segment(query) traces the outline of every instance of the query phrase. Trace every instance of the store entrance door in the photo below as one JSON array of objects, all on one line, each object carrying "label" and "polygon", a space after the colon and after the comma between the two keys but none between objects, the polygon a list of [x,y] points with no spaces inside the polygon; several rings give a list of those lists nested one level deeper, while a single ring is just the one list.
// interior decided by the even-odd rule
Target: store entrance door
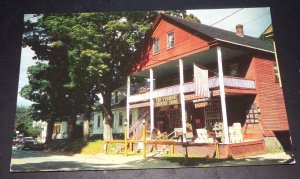
[{"label": "store entrance door", "polygon": [[181,109],[179,108],[175,108],[177,109],[170,109],[170,116],[169,120],[170,128],[178,128],[182,127],[181,114]]}]

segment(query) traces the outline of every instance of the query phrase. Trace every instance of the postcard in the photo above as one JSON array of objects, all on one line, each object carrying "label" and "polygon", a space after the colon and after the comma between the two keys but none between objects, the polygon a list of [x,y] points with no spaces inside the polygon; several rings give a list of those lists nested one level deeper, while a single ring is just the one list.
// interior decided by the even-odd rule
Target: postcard
[{"label": "postcard", "polygon": [[288,164],[295,163],[282,87],[280,68],[278,61],[271,17],[269,7],[257,8],[213,9],[153,11],[46,14],[25,14],[18,96],[14,137],[12,145],[11,172],[56,171],[134,169],[241,166]]}]

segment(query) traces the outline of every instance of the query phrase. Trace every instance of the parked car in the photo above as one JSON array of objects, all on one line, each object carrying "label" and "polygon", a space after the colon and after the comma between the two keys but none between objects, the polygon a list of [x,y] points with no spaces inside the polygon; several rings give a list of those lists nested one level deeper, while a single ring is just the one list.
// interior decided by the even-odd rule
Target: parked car
[{"label": "parked car", "polygon": [[39,150],[43,149],[43,144],[39,143],[32,137],[25,137],[21,139],[16,145],[17,149],[22,149],[22,150],[26,149],[33,150]]},{"label": "parked car", "polygon": [[17,144],[18,140],[16,137],[14,137],[12,143],[13,147],[14,146]]}]

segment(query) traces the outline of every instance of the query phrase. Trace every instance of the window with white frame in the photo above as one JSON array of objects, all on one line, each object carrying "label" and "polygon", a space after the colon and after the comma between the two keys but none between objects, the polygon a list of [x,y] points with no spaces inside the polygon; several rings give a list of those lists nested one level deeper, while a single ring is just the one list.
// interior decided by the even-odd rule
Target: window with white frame
[{"label": "window with white frame", "polygon": [[174,31],[169,31],[167,34],[167,49],[173,48],[174,46]]},{"label": "window with white frame", "polygon": [[153,41],[153,54],[158,54],[160,51],[160,39],[158,38],[154,38]]}]

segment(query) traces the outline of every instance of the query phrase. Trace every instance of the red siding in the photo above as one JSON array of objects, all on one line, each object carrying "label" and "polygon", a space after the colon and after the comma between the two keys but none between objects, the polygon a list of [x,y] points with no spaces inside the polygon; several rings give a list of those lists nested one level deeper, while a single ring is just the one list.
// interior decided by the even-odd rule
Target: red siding
[{"label": "red siding", "polygon": [[265,136],[274,136],[273,131],[283,131],[289,129],[288,124],[285,105],[282,89],[279,85],[279,83],[275,82],[274,72],[273,67],[275,61],[274,60],[259,58],[261,57],[254,57],[251,64],[255,67],[253,69],[255,72],[255,79],[256,85],[257,95],[255,100],[261,110],[260,120]]},{"label": "red siding", "polygon": [[[152,42],[148,43],[146,50],[142,55],[141,62],[142,70],[151,68],[152,67],[160,65],[169,61],[175,60],[193,53],[203,51],[209,48],[208,46],[208,42],[170,23],[162,19],[156,28],[151,37],[151,39],[155,37],[160,39],[160,53],[153,56]],[[167,32],[174,30],[175,42],[175,47],[167,50]]]},{"label": "red siding", "polygon": [[256,81],[255,75],[254,62],[252,59],[247,70],[246,75],[245,73],[245,78],[248,79],[255,80]]}]

